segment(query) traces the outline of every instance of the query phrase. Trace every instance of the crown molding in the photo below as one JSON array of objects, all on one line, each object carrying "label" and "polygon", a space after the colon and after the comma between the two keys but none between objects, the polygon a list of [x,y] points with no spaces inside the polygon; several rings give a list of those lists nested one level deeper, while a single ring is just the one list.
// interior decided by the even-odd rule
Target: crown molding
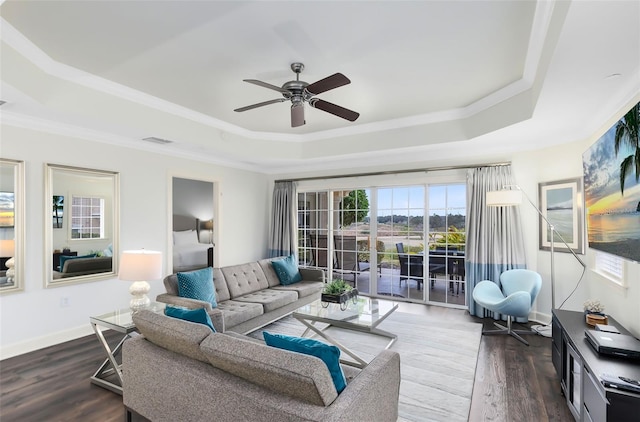
[{"label": "crown molding", "polygon": [[251,131],[246,129],[125,86],[56,61],[40,49],[8,22],[0,17],[1,39],[47,74],[97,91],[106,93],[144,106],[189,120],[248,139],[287,142],[308,142],[326,139],[370,133],[465,119],[475,115],[530,89],[536,77],[541,77],[536,74],[554,8],[554,2],[538,1],[536,7],[522,78],[501,88],[465,107],[377,122],[353,125],[343,128],[300,134]]}]

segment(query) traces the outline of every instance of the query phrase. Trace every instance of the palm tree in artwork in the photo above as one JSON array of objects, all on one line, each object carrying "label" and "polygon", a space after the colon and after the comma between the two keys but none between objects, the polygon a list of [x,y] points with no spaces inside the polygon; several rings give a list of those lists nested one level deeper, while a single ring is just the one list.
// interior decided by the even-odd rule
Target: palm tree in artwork
[{"label": "palm tree in artwork", "polygon": [[624,145],[631,147],[632,151],[635,147],[635,152],[633,152],[622,161],[620,165],[620,182],[621,192],[624,196],[624,184],[626,176],[631,172],[633,167],[635,167],[635,177],[637,182],[640,178],[640,102],[627,112],[623,118],[618,121],[615,130],[615,153],[618,154],[620,148]]},{"label": "palm tree in artwork", "polygon": [[58,196],[54,195],[53,198],[53,228],[62,228],[62,222],[60,221],[62,217],[60,214],[63,209],[64,203],[64,196]]}]

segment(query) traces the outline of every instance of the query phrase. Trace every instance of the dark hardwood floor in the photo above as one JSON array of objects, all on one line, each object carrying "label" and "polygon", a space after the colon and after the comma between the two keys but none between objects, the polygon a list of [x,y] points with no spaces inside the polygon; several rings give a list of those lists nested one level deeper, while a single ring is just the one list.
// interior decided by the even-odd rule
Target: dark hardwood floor
[{"label": "dark hardwood floor", "polygon": [[[106,357],[96,337],[92,335],[12,358],[0,361],[0,422],[81,421],[121,421],[125,418],[122,397],[90,383],[89,378]],[[573,421],[561,391],[551,360],[551,339],[539,336],[528,336],[529,348],[509,336],[483,336],[480,348],[469,421]],[[461,310],[429,306],[401,304],[400,311],[429,315],[437,319],[482,322],[489,329],[493,321],[478,319]],[[122,336],[118,332],[105,332],[110,344],[116,344]]]}]

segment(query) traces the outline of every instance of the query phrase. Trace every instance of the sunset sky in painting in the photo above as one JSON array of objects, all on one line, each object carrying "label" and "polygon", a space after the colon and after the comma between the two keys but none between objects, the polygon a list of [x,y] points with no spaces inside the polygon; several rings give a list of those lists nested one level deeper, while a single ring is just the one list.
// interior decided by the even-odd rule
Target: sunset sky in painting
[{"label": "sunset sky in painting", "polygon": [[617,212],[627,209],[635,209],[640,199],[640,184],[636,182],[634,172],[630,172],[625,181],[625,189],[624,196],[621,195],[619,182],[620,174],[620,164],[625,157],[632,154],[632,149],[625,145],[616,156],[614,145],[615,123],[606,133],[583,154],[585,201],[587,214],[598,214],[609,211]]}]

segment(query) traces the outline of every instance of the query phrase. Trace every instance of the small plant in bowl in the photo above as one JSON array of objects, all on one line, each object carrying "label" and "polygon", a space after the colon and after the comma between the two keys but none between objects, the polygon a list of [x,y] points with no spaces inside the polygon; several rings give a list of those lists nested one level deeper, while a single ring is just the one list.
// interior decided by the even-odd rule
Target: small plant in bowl
[{"label": "small plant in bowl", "polygon": [[324,293],[338,295],[348,291],[352,291],[353,287],[345,281],[341,279],[336,279],[331,282],[326,284],[324,288]]},{"label": "small plant in bowl", "polygon": [[597,324],[608,324],[608,317],[604,313],[604,305],[601,304],[599,300],[588,300],[583,304],[584,308],[584,312],[587,324],[591,326],[595,326]]},{"label": "small plant in bowl", "polygon": [[321,295],[322,306],[326,308],[331,303],[339,303],[341,310],[345,310],[347,307],[347,303],[349,299],[353,299],[354,304],[357,301],[358,291],[342,279],[336,279],[329,283],[326,284]]},{"label": "small plant in bowl", "polygon": [[604,307],[599,300],[588,300],[583,303],[585,313],[588,313],[604,315]]}]

